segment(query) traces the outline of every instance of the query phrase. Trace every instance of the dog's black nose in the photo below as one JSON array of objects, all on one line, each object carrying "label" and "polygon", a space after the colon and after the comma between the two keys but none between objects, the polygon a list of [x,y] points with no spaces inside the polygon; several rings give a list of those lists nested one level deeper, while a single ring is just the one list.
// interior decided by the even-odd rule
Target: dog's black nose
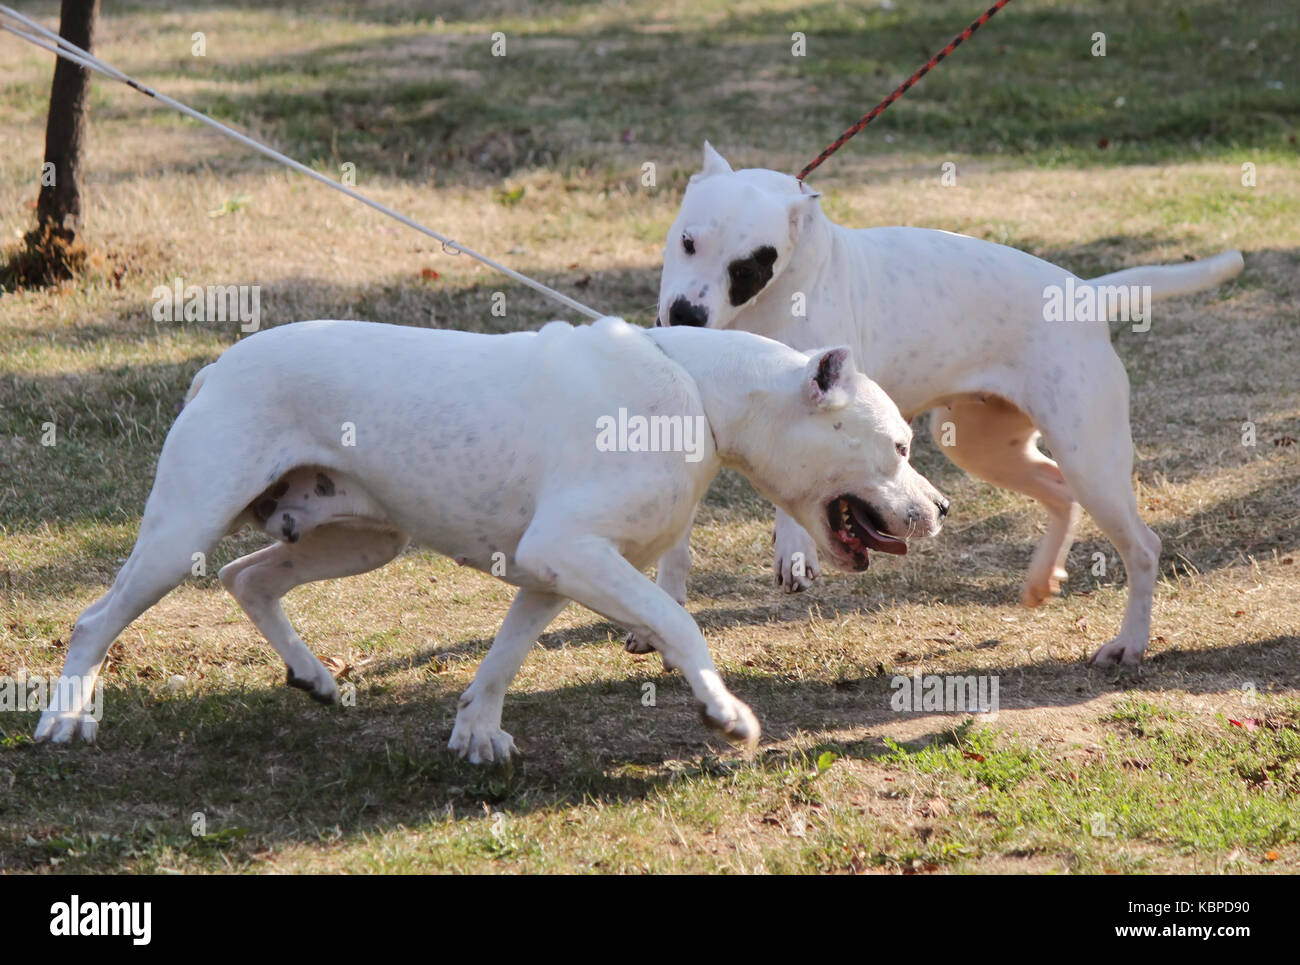
[{"label": "dog's black nose", "polygon": [[948,513],[950,505],[949,501],[941,496],[935,499],[935,502],[938,508],[940,518],[946,517]]},{"label": "dog's black nose", "polygon": [[683,296],[679,296],[670,306],[667,325],[674,326],[682,325],[696,327],[704,327],[708,319],[707,311],[704,307],[693,305]]}]

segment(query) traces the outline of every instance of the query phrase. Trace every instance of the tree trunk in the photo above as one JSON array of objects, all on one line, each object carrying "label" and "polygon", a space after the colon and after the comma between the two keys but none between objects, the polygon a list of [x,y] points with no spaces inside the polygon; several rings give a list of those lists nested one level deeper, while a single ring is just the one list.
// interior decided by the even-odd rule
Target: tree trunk
[{"label": "tree trunk", "polygon": [[[72,243],[81,226],[81,207],[80,184],[82,153],[85,136],[91,71],[59,57],[55,65],[46,130],[45,163],[37,208],[38,231],[43,234],[58,232],[66,243]],[[62,37],[87,51],[91,50],[100,0],[62,0],[59,32]]]},{"label": "tree trunk", "polygon": [[[87,122],[90,71],[61,57],[56,59],[46,130],[45,159],[41,172],[41,186],[37,203],[37,226],[25,235],[22,243],[0,266],[0,291],[32,286],[40,287],[58,285],[81,274],[88,264],[90,254],[77,237],[82,228],[81,166]],[[85,50],[90,51],[100,0],[61,0],[60,36]]]}]

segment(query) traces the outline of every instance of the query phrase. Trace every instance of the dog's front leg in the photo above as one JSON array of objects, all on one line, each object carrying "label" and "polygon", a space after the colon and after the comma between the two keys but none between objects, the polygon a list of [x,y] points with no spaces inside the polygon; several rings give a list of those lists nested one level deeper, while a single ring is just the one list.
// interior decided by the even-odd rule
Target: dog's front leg
[{"label": "dog's front leg", "polygon": [[[687,578],[691,563],[690,536],[695,516],[698,511],[698,504],[692,511],[691,520],[679,539],[657,562],[656,584],[679,604],[684,607],[687,599]],[[649,641],[641,638],[634,631],[629,631],[625,639],[625,650],[630,653],[641,654],[652,652],[655,648]]]},{"label": "dog's front leg", "polygon": [[815,544],[811,536],[791,517],[777,507],[774,537],[774,570],[776,583],[788,592],[799,592],[808,588],[821,573]]},{"label": "dog's front leg", "polygon": [[760,727],[750,708],[728,691],[715,668],[703,636],[688,612],[666,593],[628,562],[606,538],[581,534],[580,524],[571,523],[540,532],[529,530],[516,552],[516,562],[553,587],[555,592],[574,600],[628,629],[660,651],[666,662],[683,673],[701,707],[703,721],[733,742],[753,746],[760,736]]},{"label": "dog's front leg", "polygon": [[517,752],[511,735],[500,728],[505,691],[519,670],[528,652],[545,628],[569,601],[564,597],[529,589],[520,588],[494,641],[471,683],[459,699],[458,710],[448,748],[475,764],[507,760]]}]

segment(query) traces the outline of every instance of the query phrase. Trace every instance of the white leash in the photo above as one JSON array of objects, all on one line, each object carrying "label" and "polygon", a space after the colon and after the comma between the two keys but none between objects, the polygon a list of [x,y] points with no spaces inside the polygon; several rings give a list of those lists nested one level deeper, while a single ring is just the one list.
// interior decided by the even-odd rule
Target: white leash
[{"label": "white leash", "polygon": [[26,41],[88,69],[103,74],[163,103],[308,177],[312,178],[440,242],[444,250],[465,254],[498,271],[516,281],[548,296],[569,308],[593,319],[602,318],[602,314],[565,295],[449,238],[378,202],[294,160],[135,80],[51,31],[4,5],[0,5],[0,17],[15,21],[34,33],[30,33],[0,19],[0,30],[5,30]]}]

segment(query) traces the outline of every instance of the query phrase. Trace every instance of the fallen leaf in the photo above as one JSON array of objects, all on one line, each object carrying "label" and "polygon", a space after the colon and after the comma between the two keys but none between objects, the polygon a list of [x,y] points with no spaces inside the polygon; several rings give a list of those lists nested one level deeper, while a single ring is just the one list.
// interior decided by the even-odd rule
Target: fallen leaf
[{"label": "fallen leaf", "polygon": [[343,676],[350,668],[346,661],[336,656],[331,656],[323,659],[322,662],[331,673],[336,677]]}]

